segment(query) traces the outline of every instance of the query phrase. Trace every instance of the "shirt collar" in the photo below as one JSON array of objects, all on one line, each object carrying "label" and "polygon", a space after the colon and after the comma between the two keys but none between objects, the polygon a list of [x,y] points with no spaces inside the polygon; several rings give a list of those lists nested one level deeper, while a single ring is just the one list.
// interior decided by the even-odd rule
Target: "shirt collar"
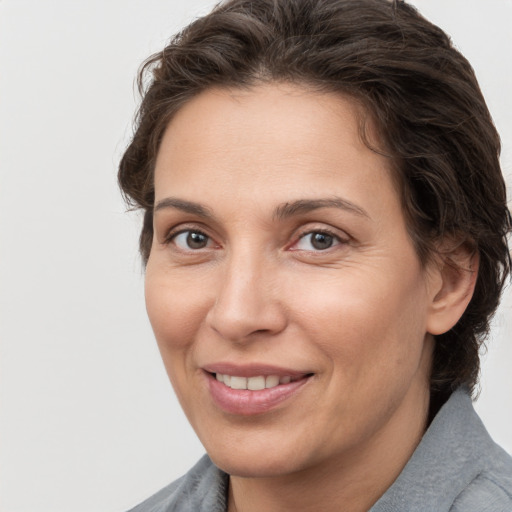
[{"label": "shirt collar", "polygon": [[435,417],[412,456],[394,483],[368,512],[395,512],[417,510],[424,510],[427,503],[429,510],[440,512],[448,511],[455,499],[481,471],[481,459],[493,443],[474,409],[467,389],[462,388],[454,392]]}]

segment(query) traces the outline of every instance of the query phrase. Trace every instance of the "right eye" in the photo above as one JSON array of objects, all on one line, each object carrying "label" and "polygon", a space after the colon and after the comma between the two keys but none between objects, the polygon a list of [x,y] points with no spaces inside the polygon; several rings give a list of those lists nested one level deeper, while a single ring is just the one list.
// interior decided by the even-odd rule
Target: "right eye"
[{"label": "right eye", "polygon": [[170,241],[176,245],[180,249],[184,251],[196,250],[213,247],[213,242],[209,236],[204,233],[200,231],[194,230],[185,230],[172,235]]}]

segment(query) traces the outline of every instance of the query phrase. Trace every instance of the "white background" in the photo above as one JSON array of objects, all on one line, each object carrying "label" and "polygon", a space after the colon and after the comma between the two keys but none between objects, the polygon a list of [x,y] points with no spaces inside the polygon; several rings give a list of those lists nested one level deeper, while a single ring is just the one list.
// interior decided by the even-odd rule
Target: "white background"
[{"label": "white background", "polygon": [[[145,314],[143,299],[143,275],[137,253],[138,215],[125,213],[116,185],[116,164],[127,142],[136,102],[133,83],[139,63],[149,54],[160,49],[171,34],[214,4],[206,0],[59,0],[0,0],[0,229],[1,243],[0,288],[0,337],[1,415],[0,512],[122,512],[186,471],[203,451],[180,411],[165,374]],[[423,12],[447,31],[474,66],[504,143],[503,163],[510,189],[512,176],[512,0],[416,0]],[[483,366],[482,395],[476,405],[493,437],[512,453],[512,295],[509,288],[496,318],[494,334]]]}]

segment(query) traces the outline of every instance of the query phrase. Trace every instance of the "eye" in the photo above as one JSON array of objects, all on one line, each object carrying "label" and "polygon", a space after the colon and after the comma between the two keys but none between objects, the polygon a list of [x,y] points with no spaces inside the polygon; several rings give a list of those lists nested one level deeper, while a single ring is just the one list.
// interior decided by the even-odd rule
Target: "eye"
[{"label": "eye", "polygon": [[342,243],[339,237],[326,231],[312,231],[301,236],[294,248],[295,250],[316,251],[322,251]]},{"label": "eye", "polygon": [[194,230],[185,230],[171,236],[170,240],[180,249],[185,251],[192,250],[197,250],[205,248],[211,247],[213,243],[211,239],[207,235],[200,231]]}]

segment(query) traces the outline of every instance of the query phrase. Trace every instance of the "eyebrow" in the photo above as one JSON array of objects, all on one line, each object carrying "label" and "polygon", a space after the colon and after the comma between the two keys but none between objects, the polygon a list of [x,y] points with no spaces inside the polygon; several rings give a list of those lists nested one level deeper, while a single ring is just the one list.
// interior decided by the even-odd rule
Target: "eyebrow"
[{"label": "eyebrow", "polygon": [[213,212],[207,207],[198,203],[190,201],[180,199],[176,198],[168,197],[157,202],[154,208],[155,213],[161,210],[169,208],[175,209],[191,214],[206,218],[214,218]]},{"label": "eyebrow", "polygon": [[369,214],[364,209],[353,203],[347,200],[337,196],[332,196],[334,197],[315,199],[302,199],[292,202],[288,202],[278,206],[274,213],[274,219],[284,219],[296,215],[308,213],[315,210],[323,208],[337,208],[358,215],[358,216],[370,218]]},{"label": "eyebrow", "polygon": [[[364,217],[371,218],[364,209],[349,201],[337,196],[332,197],[315,199],[300,199],[295,201],[283,203],[275,208],[273,215],[274,220],[282,220],[297,215],[308,213],[315,210],[323,208],[336,208]],[[169,208],[175,209],[205,218],[213,219],[215,217],[211,209],[199,203],[176,198],[168,197],[157,202],[154,209],[155,213],[161,210]]]}]

